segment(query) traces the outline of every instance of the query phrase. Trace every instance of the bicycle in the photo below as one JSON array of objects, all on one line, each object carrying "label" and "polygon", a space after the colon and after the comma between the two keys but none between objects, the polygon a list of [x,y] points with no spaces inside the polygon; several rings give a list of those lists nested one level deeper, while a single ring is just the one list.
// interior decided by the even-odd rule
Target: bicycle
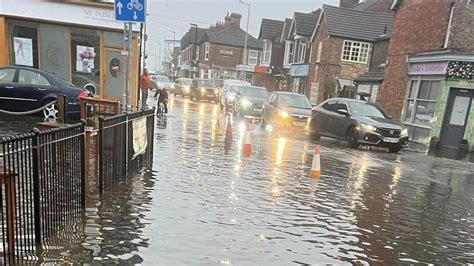
[{"label": "bicycle", "polygon": [[164,102],[158,102],[157,105],[157,111],[156,113],[157,117],[163,118],[166,115],[165,110]]},{"label": "bicycle", "polygon": [[141,11],[143,9],[143,5],[142,4],[137,1],[139,0],[129,0],[131,1],[127,4],[127,8],[130,10],[137,9],[139,11]]}]

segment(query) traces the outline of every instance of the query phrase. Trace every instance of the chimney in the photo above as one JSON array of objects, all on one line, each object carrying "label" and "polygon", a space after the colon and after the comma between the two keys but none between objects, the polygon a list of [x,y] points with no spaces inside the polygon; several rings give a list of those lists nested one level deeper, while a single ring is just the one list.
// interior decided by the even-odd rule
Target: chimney
[{"label": "chimney", "polygon": [[352,8],[359,3],[359,0],[340,0],[339,5],[339,7],[348,8]]},{"label": "chimney", "polygon": [[235,26],[240,27],[241,18],[241,14],[237,13],[231,13],[230,16],[228,12],[224,20],[224,25],[227,29],[227,27],[231,27]]}]

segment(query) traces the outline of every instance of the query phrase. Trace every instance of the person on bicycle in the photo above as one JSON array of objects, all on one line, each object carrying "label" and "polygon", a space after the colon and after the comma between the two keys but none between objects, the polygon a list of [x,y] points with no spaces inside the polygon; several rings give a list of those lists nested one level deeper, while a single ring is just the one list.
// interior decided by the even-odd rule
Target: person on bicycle
[{"label": "person on bicycle", "polygon": [[168,94],[165,88],[164,88],[160,90],[157,90],[154,96],[154,98],[157,98],[158,96],[158,100],[157,104],[159,108],[159,104],[162,103],[164,107],[164,113],[168,113],[167,102],[168,104]]}]

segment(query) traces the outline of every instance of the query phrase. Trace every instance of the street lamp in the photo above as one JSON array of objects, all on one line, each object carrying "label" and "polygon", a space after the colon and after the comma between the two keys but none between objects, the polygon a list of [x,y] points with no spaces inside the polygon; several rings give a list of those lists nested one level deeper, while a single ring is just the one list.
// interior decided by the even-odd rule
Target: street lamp
[{"label": "street lamp", "polygon": [[[248,9],[247,20],[246,31],[244,47],[243,64],[244,67],[246,65],[247,53],[248,32],[249,23],[250,11],[250,3],[244,2],[243,0],[239,0],[240,3],[246,5],[247,5]],[[245,79],[245,67],[242,72],[242,79]]]},{"label": "street lamp", "polygon": [[193,54],[195,55],[191,57],[195,60],[192,61],[195,62],[195,66],[193,67],[197,68],[197,54],[196,56],[197,48],[197,35],[198,25],[193,23],[190,23],[191,26],[195,28],[195,36],[193,44]]}]

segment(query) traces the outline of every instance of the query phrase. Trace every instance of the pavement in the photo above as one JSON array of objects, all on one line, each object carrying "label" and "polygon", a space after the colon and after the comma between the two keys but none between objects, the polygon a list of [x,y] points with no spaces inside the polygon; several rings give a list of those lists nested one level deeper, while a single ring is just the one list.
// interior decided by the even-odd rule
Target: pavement
[{"label": "pavement", "polygon": [[232,141],[225,141],[226,113],[220,111],[218,105],[205,102],[200,103],[177,97],[169,100],[169,113],[166,118],[157,118],[155,136],[153,168],[131,179],[113,193],[106,193],[85,212],[84,223],[76,227],[74,234],[83,236],[47,255],[60,257],[62,262],[81,263],[111,263],[157,265],[253,265],[328,264],[385,265],[423,263],[446,265],[474,263],[474,164],[432,157],[404,150],[397,154],[392,154],[382,149],[348,149],[342,142],[329,139],[321,139],[321,178],[311,178],[310,173],[315,145],[306,134],[299,132],[268,132],[255,123],[250,125],[251,156],[243,157],[242,150],[244,132],[242,120],[231,118],[233,130]]}]

